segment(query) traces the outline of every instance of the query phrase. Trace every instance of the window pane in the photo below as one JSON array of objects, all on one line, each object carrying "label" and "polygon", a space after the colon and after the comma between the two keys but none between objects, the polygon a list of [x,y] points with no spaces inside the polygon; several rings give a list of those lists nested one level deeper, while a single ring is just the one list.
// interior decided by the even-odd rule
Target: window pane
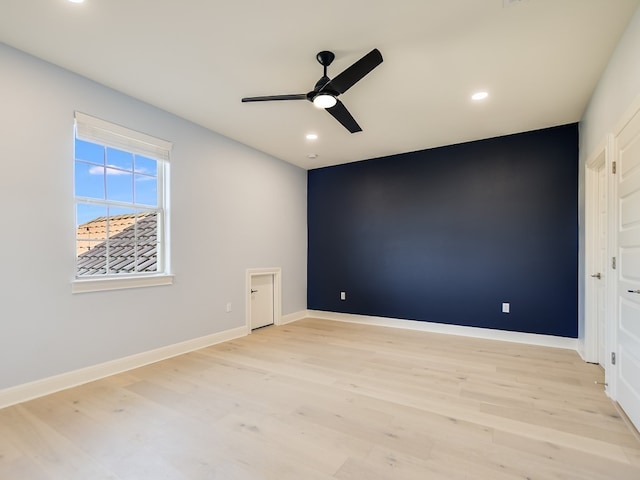
[{"label": "window pane", "polygon": [[145,213],[139,215],[137,225],[137,242],[141,244],[149,245],[157,243],[157,215],[154,211],[153,213]]},{"label": "window pane", "polygon": [[157,182],[156,177],[150,177],[150,176],[135,174],[135,203],[143,205],[157,206]]},{"label": "window pane", "polygon": [[135,155],[135,171],[141,173],[147,174],[148,175],[157,176],[157,161],[149,158],[138,155]]},{"label": "window pane", "polygon": [[[103,230],[106,230],[106,224],[104,224],[104,220],[106,220],[107,212],[107,208],[104,206],[80,203],[78,203],[76,207],[76,224],[80,235],[80,231],[84,227],[91,227],[91,230],[95,232],[96,219],[103,218]],[[96,233],[92,233],[90,238],[95,239],[104,239],[104,236],[96,236]],[[84,228],[84,233],[88,231]]]},{"label": "window pane", "polygon": [[132,209],[113,207],[109,207],[109,274],[130,273],[134,270],[135,260],[135,225],[137,216],[137,212]]},{"label": "window pane", "polygon": [[99,206],[87,204],[77,204],[76,209],[77,232],[76,236],[77,274],[80,276],[100,274],[106,274],[106,244],[105,246],[107,223],[107,208],[103,206]]},{"label": "window pane", "polygon": [[153,272],[157,271],[157,246],[156,242],[150,242],[142,242],[138,243],[137,256],[136,271],[141,272]]},{"label": "window pane", "polygon": [[137,225],[137,243],[138,241],[136,271],[141,272],[156,272],[158,267],[157,260],[157,232],[158,228],[157,219],[157,214],[154,212],[139,215],[139,219]]},{"label": "window pane", "polygon": [[110,206],[108,210],[109,216],[113,217],[118,216],[128,215],[133,217],[137,212],[137,210],[132,207],[120,207]]},{"label": "window pane", "polygon": [[105,174],[105,167],[94,165],[78,161],[75,161],[75,195],[88,198],[103,199],[105,198],[105,190],[104,186]]},{"label": "window pane", "polygon": [[107,158],[106,163],[107,165],[130,171],[134,170],[133,169],[133,154],[113,148],[107,146]]},{"label": "window pane", "polygon": [[124,172],[120,170],[116,170],[111,168],[106,168],[107,178],[107,183],[106,196],[107,200],[133,203],[133,174]]},{"label": "window pane", "polygon": [[104,148],[103,146],[77,139],[76,138],[75,145],[75,158],[80,160],[84,160],[96,164],[104,164]]},{"label": "window pane", "polygon": [[85,251],[80,254],[77,258],[77,273],[79,276],[98,275],[102,275],[106,274],[106,246],[105,242],[94,241],[96,242],[87,242],[85,246]]},{"label": "window pane", "polygon": [[135,263],[136,259],[135,250],[135,244],[130,244],[120,241],[116,241],[109,251],[109,274],[133,273],[135,270]]},{"label": "window pane", "polygon": [[95,248],[103,242],[99,241],[87,240],[82,239],[78,239],[76,243],[76,255],[79,261],[86,257],[87,253]]},{"label": "window pane", "polygon": [[136,210],[131,208],[109,207],[108,212],[109,220],[108,224],[109,230],[109,237],[112,238],[117,235],[133,226],[136,220]]}]

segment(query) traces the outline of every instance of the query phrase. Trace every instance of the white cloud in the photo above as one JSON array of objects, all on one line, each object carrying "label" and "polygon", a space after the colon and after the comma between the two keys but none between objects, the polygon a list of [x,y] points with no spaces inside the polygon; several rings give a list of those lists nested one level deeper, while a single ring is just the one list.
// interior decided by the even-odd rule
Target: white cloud
[{"label": "white cloud", "polygon": [[[114,166],[106,166],[106,175],[124,175],[131,173],[126,171],[121,170]],[[104,173],[105,167],[96,166],[92,166],[89,170],[89,174],[94,175],[103,175]]]}]

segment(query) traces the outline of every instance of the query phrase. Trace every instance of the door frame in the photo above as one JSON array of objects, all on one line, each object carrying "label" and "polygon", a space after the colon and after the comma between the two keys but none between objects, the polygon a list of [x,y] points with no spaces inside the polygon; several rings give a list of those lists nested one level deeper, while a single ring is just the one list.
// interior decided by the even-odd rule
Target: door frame
[{"label": "door frame", "polygon": [[[598,232],[598,169],[603,163],[607,173],[607,198],[606,243],[607,261],[603,268],[606,307],[605,314],[605,352],[609,353],[617,351],[617,310],[616,306],[617,284],[617,271],[612,268],[611,259],[616,256],[617,234],[617,187],[615,175],[611,173],[616,157],[615,133],[609,133],[594,155],[589,158],[586,164],[585,175],[585,268],[583,274],[583,280],[585,287],[585,325],[583,359],[588,362],[598,363],[598,313],[596,309],[594,281],[590,276],[597,264]],[[609,397],[616,400],[616,366],[612,364],[609,357],[605,354],[605,365],[603,365],[605,376],[605,391]]]},{"label": "door frame", "polygon": [[598,336],[597,313],[595,309],[594,289],[593,280],[590,276],[596,264],[597,234],[597,213],[598,197],[597,172],[603,161],[607,172],[607,235],[606,240],[607,262],[602,272],[605,277],[606,314],[605,323],[605,350],[607,354],[604,367],[605,375],[605,391],[610,398],[617,401],[617,365],[612,364],[610,354],[617,351],[618,299],[617,270],[612,268],[612,258],[617,256],[617,231],[618,227],[617,182],[616,174],[612,174],[612,167],[618,156],[616,138],[640,107],[640,103],[635,102],[634,106],[606,137],[603,143],[587,161],[585,172],[585,266],[583,274],[585,289],[585,322],[583,359],[588,362],[598,363]]},{"label": "door frame", "polygon": [[273,303],[274,325],[278,326],[282,324],[281,304],[281,268],[277,267],[271,268],[252,268],[246,270],[245,289],[245,326],[248,335],[252,333],[251,326],[251,281],[253,276],[268,275],[273,275]]},{"label": "door frame", "polygon": [[[585,268],[583,275],[585,290],[585,308],[584,359],[597,358],[597,352],[592,350],[593,345],[597,345],[597,335],[594,339],[594,329],[597,329],[597,317],[589,310],[591,302],[587,294],[588,276],[590,272],[588,267],[593,265],[593,258],[589,256],[593,249],[594,235],[593,228],[593,180],[591,176],[597,172],[593,167],[597,165],[603,149],[605,153],[605,163],[607,171],[607,226],[608,230],[607,239],[607,261],[605,267],[606,276],[608,280],[606,287],[606,317],[605,321],[606,335],[606,350],[607,354],[618,353],[619,300],[618,295],[619,270],[612,267],[612,257],[619,260],[618,243],[619,214],[618,201],[618,173],[612,175],[612,166],[614,161],[619,166],[618,138],[627,125],[640,111],[640,94],[635,99],[606,136],[603,144],[586,163],[585,192]],[[608,354],[604,365],[605,375],[605,392],[615,403],[618,399],[618,366],[613,364]]]},{"label": "door frame", "polygon": [[[618,271],[611,268],[611,263],[607,267],[611,280],[607,286],[607,352],[618,352],[618,345],[617,332],[619,320],[618,295]],[[609,209],[608,214],[610,231],[608,237],[608,245],[609,257],[618,257],[618,200],[618,183],[616,175],[609,175],[610,179],[608,183]],[[640,111],[640,95],[638,95],[619,119],[606,140],[606,147],[609,154],[607,161],[618,161],[617,139],[627,125]],[[615,401],[617,401],[617,382],[618,376],[617,365],[613,365],[608,358],[605,368],[606,393]]]},{"label": "door frame", "polygon": [[[612,154],[612,160],[616,162],[620,171],[617,175],[612,175],[609,184],[609,192],[611,196],[611,209],[613,218],[610,238],[610,254],[618,259],[618,265],[617,270],[612,270],[612,277],[608,290],[609,295],[608,300],[611,304],[611,321],[607,332],[611,339],[611,351],[620,357],[620,347],[618,336],[621,319],[621,300],[619,287],[622,265],[620,247],[618,243],[621,218],[619,194],[619,187],[621,171],[619,137],[633,120],[640,115],[640,97],[639,95],[618,123],[609,138],[609,144]],[[618,385],[621,372],[618,365],[622,359],[618,358],[615,366],[608,362],[607,377],[607,392],[614,401],[618,402]],[[628,417],[635,429],[640,429],[640,424],[635,423]]]},{"label": "door frame", "polygon": [[[608,147],[609,141],[598,148],[596,153],[586,162],[585,177],[585,265],[583,274],[585,290],[585,325],[583,359],[591,363],[598,363],[598,349],[600,341],[598,327],[598,318],[595,279],[590,276],[599,268],[598,254],[599,246],[599,183],[598,173],[601,168],[610,169],[611,159],[611,151]],[[607,242],[606,251],[610,251],[609,235],[610,227],[610,212],[607,208]],[[607,288],[609,275],[604,267],[602,273],[606,283],[604,292],[608,292]],[[609,204],[609,184],[607,180],[607,203]],[[608,179],[610,170],[606,170]],[[609,346],[605,345],[607,352]],[[607,343],[608,336],[604,339]]]}]

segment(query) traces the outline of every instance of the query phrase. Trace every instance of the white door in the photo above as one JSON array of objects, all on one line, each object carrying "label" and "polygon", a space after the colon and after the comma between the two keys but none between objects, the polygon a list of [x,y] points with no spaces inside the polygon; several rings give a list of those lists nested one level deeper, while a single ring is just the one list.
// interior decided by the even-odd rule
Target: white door
[{"label": "white door", "polygon": [[597,234],[595,272],[590,275],[594,278],[594,288],[596,305],[597,327],[598,343],[597,341],[598,363],[605,368],[606,362],[606,285],[604,274],[606,270],[607,260],[607,225],[608,221],[607,208],[608,197],[607,192],[607,174],[606,165],[603,163],[599,168],[597,172],[598,177],[597,226]]},{"label": "white door", "polygon": [[614,346],[608,347],[608,338],[610,325],[607,321],[608,316],[607,307],[609,300],[610,283],[608,279],[608,250],[611,219],[608,215],[611,199],[608,193],[610,180],[607,167],[605,149],[587,164],[585,183],[586,193],[585,201],[586,261],[587,276],[585,284],[585,341],[583,355],[586,361],[599,364],[606,368],[606,352]]},{"label": "white door", "polygon": [[638,429],[640,429],[640,113],[639,111],[620,133],[616,139],[617,165],[617,236],[617,295],[616,334],[617,352],[616,371],[616,399]]},{"label": "white door", "polygon": [[250,308],[250,326],[251,330],[273,324],[274,322],[274,275],[270,274],[263,275],[251,275]]}]

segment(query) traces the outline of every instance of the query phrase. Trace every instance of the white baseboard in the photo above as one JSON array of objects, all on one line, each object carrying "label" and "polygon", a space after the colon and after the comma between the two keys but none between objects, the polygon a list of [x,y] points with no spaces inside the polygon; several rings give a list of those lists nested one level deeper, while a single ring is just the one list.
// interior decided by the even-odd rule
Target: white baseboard
[{"label": "white baseboard", "polygon": [[579,355],[583,361],[590,363],[594,363],[589,360],[586,351],[584,339],[579,338],[574,340],[576,340],[576,350]]},{"label": "white baseboard", "polygon": [[307,310],[303,310],[301,311],[292,313],[292,314],[283,315],[281,318],[280,323],[277,325],[283,325],[297,321],[309,317],[308,312]]},{"label": "white baseboard", "polygon": [[[133,369],[206,347],[248,335],[246,325],[232,329],[107,362],[5,389],[0,391],[0,409],[49,394]],[[551,347],[571,349],[578,351],[578,339],[462,326],[390,318],[348,314],[313,310],[305,310],[281,316],[280,326],[307,318],[313,318],[438,333],[506,341]]]},{"label": "white baseboard", "polygon": [[498,330],[484,328],[452,325],[428,322],[379,317],[312,310],[307,310],[307,318],[313,318],[363,324],[422,331],[428,332],[496,340],[566,349],[577,350],[578,346],[578,339],[565,337]]},{"label": "white baseboard", "polygon": [[240,327],[186,341],[88,367],[5,389],[0,391],[0,409],[19,403],[116,374],[216,344],[242,337],[247,334],[246,326]]}]

